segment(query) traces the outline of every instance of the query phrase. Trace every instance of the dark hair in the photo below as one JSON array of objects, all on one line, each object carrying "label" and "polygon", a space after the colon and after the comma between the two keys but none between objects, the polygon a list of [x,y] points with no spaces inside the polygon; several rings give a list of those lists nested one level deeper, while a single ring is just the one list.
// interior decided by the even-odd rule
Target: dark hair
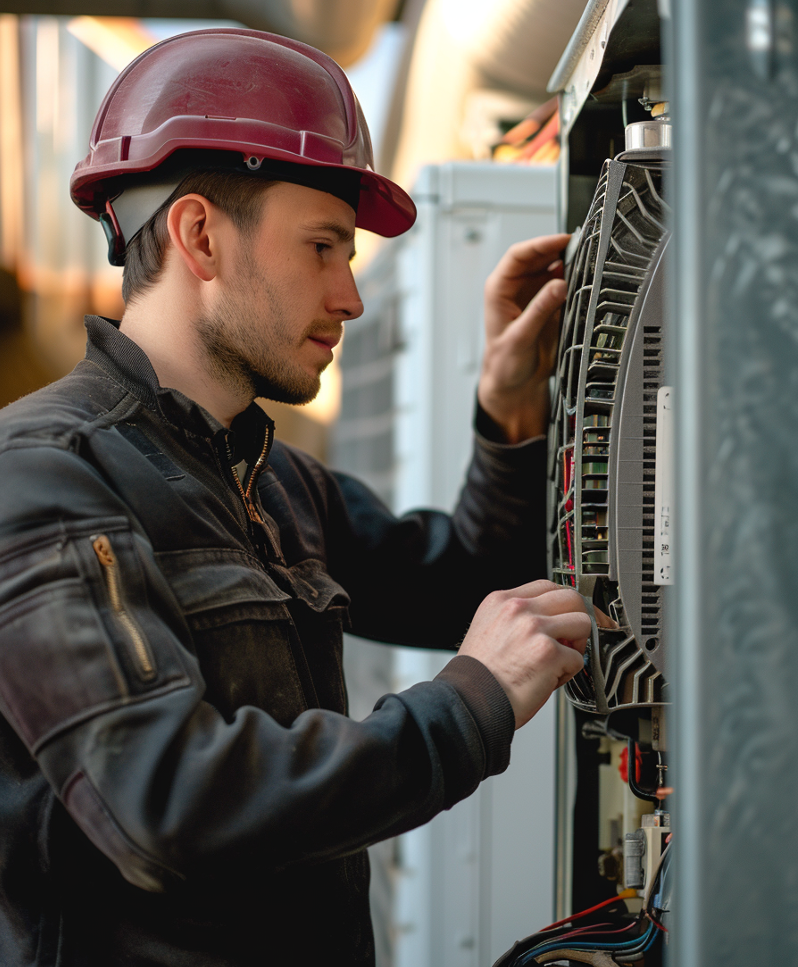
[{"label": "dark hair", "polygon": [[130,242],[126,249],[122,285],[122,298],[127,303],[156,282],[162,271],[169,237],[166,223],[169,209],[178,198],[193,193],[201,195],[224,212],[244,235],[252,231],[260,219],[263,193],[276,182],[256,177],[244,172],[224,170],[199,170],[188,174]]}]

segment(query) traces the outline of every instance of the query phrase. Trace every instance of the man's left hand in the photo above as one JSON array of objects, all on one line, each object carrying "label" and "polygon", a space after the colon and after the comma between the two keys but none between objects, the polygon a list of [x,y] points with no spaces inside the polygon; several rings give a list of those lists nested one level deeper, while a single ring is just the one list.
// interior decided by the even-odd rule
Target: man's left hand
[{"label": "man's left hand", "polygon": [[508,443],[518,443],[547,432],[549,411],[549,394],[548,381],[556,360],[559,310],[567,297],[561,257],[570,237],[567,233],[531,239],[511,246],[487,280],[485,288],[486,345],[478,391],[478,399],[483,409],[502,430]]}]

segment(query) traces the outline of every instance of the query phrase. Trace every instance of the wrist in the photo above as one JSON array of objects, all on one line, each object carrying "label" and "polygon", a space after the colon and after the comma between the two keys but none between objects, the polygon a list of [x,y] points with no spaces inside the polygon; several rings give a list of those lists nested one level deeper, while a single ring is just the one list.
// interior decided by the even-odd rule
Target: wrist
[{"label": "wrist", "polygon": [[513,445],[547,433],[549,421],[549,398],[548,381],[533,387],[526,386],[523,390],[508,392],[496,392],[492,393],[480,383],[477,396],[479,405],[501,433],[505,443]]}]

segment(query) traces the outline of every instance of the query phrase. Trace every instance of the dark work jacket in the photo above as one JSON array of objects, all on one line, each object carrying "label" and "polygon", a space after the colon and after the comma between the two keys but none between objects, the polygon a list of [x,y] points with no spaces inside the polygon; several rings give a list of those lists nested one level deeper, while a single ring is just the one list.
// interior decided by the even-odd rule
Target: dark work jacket
[{"label": "dark work jacket", "polygon": [[[248,965],[373,964],[365,846],[418,825],[451,806],[508,765],[514,715],[503,691],[481,662],[456,656],[435,680],[384,698],[361,724],[348,719],[342,663],[342,630],[391,642],[455,649],[484,593],[541,575],[543,444],[506,448],[480,439],[455,516],[425,510],[398,519],[363,485],[278,442],[269,450],[272,424],[255,403],[227,429],[181,393],[160,388],[146,355],[109,321],[90,316],[88,354],[70,375],[6,408],[0,415],[0,964],[4,967],[228,967]],[[233,467],[243,459],[250,469],[239,482]]]}]

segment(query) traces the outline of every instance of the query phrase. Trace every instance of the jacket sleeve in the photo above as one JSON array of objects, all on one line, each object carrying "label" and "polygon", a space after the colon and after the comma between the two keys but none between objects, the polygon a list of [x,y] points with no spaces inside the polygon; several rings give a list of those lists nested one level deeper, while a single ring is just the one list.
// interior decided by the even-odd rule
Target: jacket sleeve
[{"label": "jacket sleeve", "polygon": [[397,518],[359,480],[337,473],[330,501],[330,572],[347,590],[352,600],[350,612],[354,634],[398,644],[457,648],[480,601],[492,590],[513,587],[546,576],[545,551],[546,443],[543,439],[514,446],[502,445],[476,434],[471,464],[453,516],[435,510],[415,511]]},{"label": "jacket sleeve", "polygon": [[134,885],[158,892],[185,878],[228,877],[238,870],[277,869],[339,856],[419,824],[471,793],[482,779],[506,768],[513,728],[512,710],[501,688],[481,664],[465,656],[455,657],[437,679],[383,699],[370,717],[359,724],[329,711],[310,709],[285,728],[254,707],[243,707],[228,721],[203,699],[204,685],[181,611],[155,562],[148,540],[101,474],[75,451],[31,444],[0,454],[0,707],[77,824]]}]

